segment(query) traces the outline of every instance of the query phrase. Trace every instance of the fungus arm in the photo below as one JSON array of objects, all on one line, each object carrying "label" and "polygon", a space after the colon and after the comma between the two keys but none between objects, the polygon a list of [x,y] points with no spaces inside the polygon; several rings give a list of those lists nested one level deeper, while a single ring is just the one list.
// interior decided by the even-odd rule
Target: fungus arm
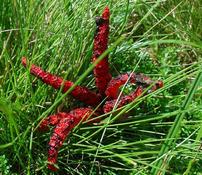
[{"label": "fungus arm", "polygon": [[153,85],[149,91],[147,92],[150,93],[158,89],[159,88],[163,87],[163,82],[159,80],[157,81],[156,82],[149,77],[145,75],[142,73],[129,73],[131,72],[123,74],[122,74],[118,76],[115,78],[111,79],[111,80],[108,84],[107,88],[105,92],[106,96],[110,99],[116,99],[118,97],[119,93],[119,88],[127,82],[136,84],[138,86],[144,86],[142,87],[146,88],[153,84]]},{"label": "fungus arm", "polygon": [[[110,8],[106,7],[103,12],[102,16],[96,18],[96,23],[97,27],[96,32],[94,37],[94,41],[93,54],[92,61],[95,62],[99,56],[103,54],[107,48],[108,44],[109,25],[109,18],[110,14],[109,9]],[[94,71],[95,78],[97,89],[98,87],[99,93],[103,96],[105,96],[105,91],[109,82],[110,81],[112,76],[111,75],[109,71],[108,55],[105,57],[95,66]]]},{"label": "fungus arm", "polygon": [[128,104],[133,101],[139,96],[143,93],[143,88],[140,86],[138,86],[136,90],[130,94],[128,95],[122,96],[119,100],[117,99],[109,101],[106,102],[103,108],[105,114],[106,113],[107,113],[113,110],[114,107],[117,103],[116,109],[117,109],[127,104]]},{"label": "fungus arm", "polygon": [[71,130],[82,121],[86,121],[85,120],[92,115],[94,115],[93,112],[93,110],[89,108],[77,108],[69,113],[65,113],[66,116],[59,121],[54,130],[49,142],[48,157],[48,168],[53,171],[57,171],[57,168],[53,165],[57,163],[58,152],[64,141],[67,137]]},{"label": "fungus arm", "polygon": [[124,73],[126,74],[122,74],[118,76],[115,78],[111,79],[111,81],[109,83],[105,92],[106,96],[110,99],[116,99],[118,97],[119,93],[119,88],[123,85],[128,81],[131,83],[135,83],[135,76],[137,76],[133,73],[129,74],[131,73]]},{"label": "fungus arm", "polygon": [[41,121],[41,122],[38,129],[40,131],[47,131],[49,130],[49,126],[56,126],[59,122],[61,120],[67,117],[67,113],[63,112],[59,112],[59,113],[52,115],[49,116]]},{"label": "fungus arm", "polygon": [[[48,72],[46,72],[39,67],[33,64],[30,69],[30,73],[38,78],[39,78],[45,83],[51,86],[56,89],[58,89],[62,87],[63,86],[62,92],[64,93],[70,89],[74,84],[73,82],[64,80],[60,77],[54,75]],[[101,102],[100,96],[95,94],[95,93],[84,87],[78,86],[77,86],[72,90],[71,94],[73,97],[89,105],[96,106]],[[25,57],[22,58],[22,63],[24,67],[27,67],[27,62]]]}]

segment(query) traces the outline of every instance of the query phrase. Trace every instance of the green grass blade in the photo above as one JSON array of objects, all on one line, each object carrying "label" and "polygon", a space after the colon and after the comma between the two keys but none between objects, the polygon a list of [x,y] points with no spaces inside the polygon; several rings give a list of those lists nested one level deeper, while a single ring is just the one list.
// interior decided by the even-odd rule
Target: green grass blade
[{"label": "green grass blade", "polygon": [[[169,140],[171,139],[175,139],[178,137],[181,125],[181,123],[185,114],[184,112],[179,115],[177,115],[175,120],[174,123],[169,131],[169,132],[164,143],[163,144],[159,153],[159,157],[163,155],[163,160],[162,158],[155,162],[154,165],[157,168],[152,168],[151,173],[152,174],[160,174],[165,173],[165,170],[163,171],[159,171],[159,169],[165,169],[166,167],[168,162],[167,161],[169,160],[166,154],[169,150],[174,148],[175,144],[175,140]],[[197,76],[193,82],[191,87],[187,95],[181,108],[181,110],[186,110],[188,107],[192,99],[194,94],[197,89],[202,78],[202,73],[200,70]],[[164,155],[166,156],[164,158],[163,154]]]}]

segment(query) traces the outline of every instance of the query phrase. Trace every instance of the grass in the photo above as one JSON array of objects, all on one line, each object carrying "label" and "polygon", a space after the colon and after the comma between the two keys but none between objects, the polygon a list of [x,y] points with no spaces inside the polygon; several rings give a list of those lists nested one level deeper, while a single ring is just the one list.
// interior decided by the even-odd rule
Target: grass
[{"label": "grass", "polygon": [[[108,5],[111,11],[110,26],[110,45],[107,52],[110,56],[109,60],[112,74],[116,76],[120,73],[132,71],[145,73],[154,79],[162,79],[165,84],[163,88],[145,96],[139,98],[111,115],[98,125],[90,125],[84,124],[76,127],[66,140],[59,153],[58,165],[60,169],[57,174],[132,174],[159,174],[172,174],[197,175],[202,173],[201,143],[202,133],[202,48],[202,22],[201,13],[202,3],[198,1],[178,0],[168,1],[164,0],[152,1],[126,1],[122,0],[116,1],[111,0],[105,1],[71,0],[55,1],[51,0],[41,1],[4,0],[0,6],[0,139],[0,174],[10,175],[19,174],[55,174],[48,171],[46,167],[47,159],[47,144],[51,133],[40,133],[36,129],[41,119],[56,112],[60,106],[65,112],[82,105],[78,101],[74,101],[67,93],[63,94],[45,85],[30,74],[21,64],[21,56],[28,57],[29,62],[40,66],[44,69],[73,81],[80,85],[95,89],[91,60],[93,38],[95,29],[94,18],[101,13],[104,7]],[[129,117],[123,117],[125,113],[129,113]],[[131,90],[123,89],[123,93]]]}]

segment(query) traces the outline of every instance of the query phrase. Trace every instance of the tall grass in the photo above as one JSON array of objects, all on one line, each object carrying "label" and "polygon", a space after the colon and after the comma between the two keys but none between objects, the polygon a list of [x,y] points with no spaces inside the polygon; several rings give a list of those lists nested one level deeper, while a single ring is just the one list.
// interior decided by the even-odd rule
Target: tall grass
[{"label": "tall grass", "polygon": [[[36,129],[41,119],[59,110],[66,111],[84,105],[68,96],[69,92],[64,94],[49,87],[30,75],[29,70],[24,68],[21,64],[21,57],[26,56],[30,64],[34,63],[46,70],[94,90],[95,87],[91,61],[93,38],[96,26],[94,20],[102,11],[107,4],[111,9],[110,28],[110,43],[108,52],[110,56],[109,60],[112,74],[116,76],[120,73],[129,71],[142,72],[155,79],[162,79],[165,83],[164,87],[150,94],[141,97],[117,111],[115,110],[110,114],[98,125],[89,125],[85,123],[74,129],[65,142],[59,153],[58,165],[60,169],[57,174],[177,174],[202,174],[201,134],[202,128],[202,81],[201,75],[202,53],[202,22],[201,13],[202,3],[198,1],[179,0],[137,1],[122,0],[116,1],[65,0],[55,1],[51,0],[43,1],[3,0],[0,6],[0,136],[0,174],[50,174],[46,167],[47,161],[47,145],[51,132],[41,133]],[[131,89],[126,86],[122,93],[127,93]]]}]

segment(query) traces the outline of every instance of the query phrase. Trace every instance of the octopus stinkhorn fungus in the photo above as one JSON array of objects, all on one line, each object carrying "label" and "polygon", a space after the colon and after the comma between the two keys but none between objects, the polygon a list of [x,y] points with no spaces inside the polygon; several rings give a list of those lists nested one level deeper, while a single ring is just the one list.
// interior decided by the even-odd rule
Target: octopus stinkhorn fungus
[{"label": "octopus stinkhorn fungus", "polygon": [[[94,67],[94,71],[95,80],[98,91],[98,93],[93,92],[87,88],[81,86],[77,86],[71,91],[71,95],[76,99],[82,102],[88,106],[95,107],[99,105],[104,99],[105,101],[104,105],[100,105],[99,109],[96,111],[89,107],[82,108],[78,108],[74,109],[68,113],[66,112],[60,112],[56,114],[49,116],[41,121],[39,128],[39,130],[44,131],[49,129],[49,126],[55,126],[54,130],[49,142],[48,155],[48,168],[53,171],[56,171],[57,169],[55,165],[57,162],[58,152],[64,141],[72,129],[82,121],[84,121],[91,116],[98,116],[103,113],[107,113],[113,110],[115,103],[118,109],[119,108],[131,102],[136,98],[141,95],[144,90],[150,86],[151,86],[149,93],[163,86],[163,81],[155,81],[155,82],[148,77],[141,73],[127,73],[120,75],[114,79],[109,71],[108,54]],[[97,27],[94,38],[94,44],[93,51],[92,62],[96,61],[99,56],[103,54],[108,46],[109,24],[110,11],[107,6],[100,17],[96,17],[96,23]],[[33,64],[30,68],[30,73],[43,81],[44,83],[49,85],[56,89],[62,88],[62,92],[64,93],[75,84],[70,81],[64,79],[60,77],[47,72],[43,70],[39,67]],[[128,95],[123,95],[118,99],[119,92],[119,88],[127,82],[136,84],[136,90]],[[25,57],[22,58],[22,63],[24,67],[27,67],[27,62]]]}]

